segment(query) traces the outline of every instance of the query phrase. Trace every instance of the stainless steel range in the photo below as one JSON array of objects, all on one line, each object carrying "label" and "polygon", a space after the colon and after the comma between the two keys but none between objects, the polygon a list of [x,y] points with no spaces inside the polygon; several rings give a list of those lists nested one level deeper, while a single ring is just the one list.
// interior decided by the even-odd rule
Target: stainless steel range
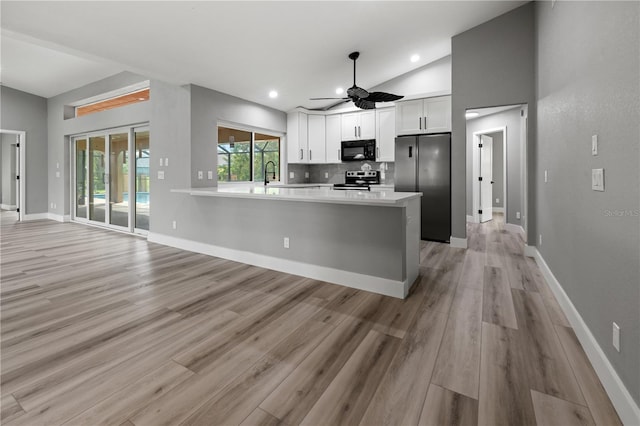
[{"label": "stainless steel range", "polygon": [[345,171],[345,184],[334,184],[333,188],[339,190],[370,190],[370,185],[380,183],[380,176],[377,170],[364,171],[361,170],[357,171]]}]

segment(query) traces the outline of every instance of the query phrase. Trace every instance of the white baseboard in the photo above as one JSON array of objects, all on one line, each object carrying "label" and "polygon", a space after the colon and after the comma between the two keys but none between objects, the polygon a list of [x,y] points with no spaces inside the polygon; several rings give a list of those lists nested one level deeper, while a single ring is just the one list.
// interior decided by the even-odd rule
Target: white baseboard
[{"label": "white baseboard", "polygon": [[5,210],[16,210],[17,208],[17,206],[15,205],[4,204],[0,204],[0,209]]},{"label": "white baseboard", "polygon": [[588,327],[564,290],[535,246],[525,246],[525,254],[533,256],[543,275],[575,332],[578,339],[609,397],[624,425],[640,425],[640,408],[636,403],[606,356]]},{"label": "white baseboard", "polygon": [[51,221],[52,220],[60,222],[70,222],[71,218],[70,215],[58,215],[50,212],[49,214],[48,212],[48,217]]},{"label": "white baseboard", "polygon": [[494,213],[504,213],[504,207],[494,207],[492,208],[493,212]]},{"label": "white baseboard", "polygon": [[34,214],[24,214],[23,217],[23,221],[43,220],[45,220],[49,219],[49,213],[38,213]]},{"label": "white baseboard", "polygon": [[413,282],[398,281],[347,271],[259,254],[194,241],[150,232],[147,237],[148,241],[189,251],[227,259],[260,267],[301,276],[380,294],[400,298],[405,298]]},{"label": "white baseboard", "polygon": [[524,235],[524,230],[522,226],[508,223],[505,223],[504,228],[508,231],[521,234]]},{"label": "white baseboard", "polygon": [[461,248],[465,249],[468,247],[466,238],[460,238],[451,236],[450,239],[450,246],[456,248]]}]

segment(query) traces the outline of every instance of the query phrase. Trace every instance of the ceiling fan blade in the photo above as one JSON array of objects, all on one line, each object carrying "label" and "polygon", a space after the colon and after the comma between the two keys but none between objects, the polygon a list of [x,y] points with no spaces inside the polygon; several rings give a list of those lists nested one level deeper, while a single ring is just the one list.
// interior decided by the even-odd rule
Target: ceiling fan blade
[{"label": "ceiling fan blade", "polygon": [[354,103],[358,108],[365,109],[375,109],[376,107],[374,102],[367,99],[356,99],[355,101],[354,99]]},{"label": "ceiling fan blade", "polygon": [[364,89],[361,88],[354,85],[346,91],[349,97],[363,98],[367,98],[369,96],[369,92],[368,92]]},{"label": "ceiling fan blade", "polygon": [[405,96],[401,96],[393,94],[382,92],[371,92],[368,97],[366,97],[367,100],[375,102],[389,102],[398,100],[403,98]]},{"label": "ceiling fan blade", "polygon": [[308,98],[311,100],[349,100],[349,98],[335,97],[322,97],[318,98]]}]

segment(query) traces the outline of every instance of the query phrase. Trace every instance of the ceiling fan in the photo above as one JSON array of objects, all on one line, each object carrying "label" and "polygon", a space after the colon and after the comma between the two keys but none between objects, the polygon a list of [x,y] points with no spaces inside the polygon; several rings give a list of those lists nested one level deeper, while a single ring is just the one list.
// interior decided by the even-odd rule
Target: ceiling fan
[{"label": "ceiling fan", "polygon": [[369,92],[366,90],[357,86],[355,81],[356,79],[356,61],[361,53],[356,51],[348,55],[349,59],[353,60],[354,74],[354,79],[353,86],[347,90],[347,97],[339,98],[310,98],[310,100],[330,100],[332,99],[348,101],[353,101],[358,108],[365,109],[376,109],[376,102],[389,102],[398,100],[403,98],[403,96],[382,92]]}]

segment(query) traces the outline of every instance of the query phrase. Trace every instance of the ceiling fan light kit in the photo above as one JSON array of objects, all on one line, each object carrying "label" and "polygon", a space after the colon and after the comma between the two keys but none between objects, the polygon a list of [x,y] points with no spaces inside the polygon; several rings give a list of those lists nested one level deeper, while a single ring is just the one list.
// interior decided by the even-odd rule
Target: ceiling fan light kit
[{"label": "ceiling fan light kit", "polygon": [[403,98],[403,96],[382,92],[370,92],[356,85],[356,61],[361,53],[357,52],[353,52],[347,56],[353,61],[354,72],[353,70],[353,86],[347,89],[347,97],[341,98],[311,98],[311,100],[329,100],[333,99],[337,100],[352,101],[357,108],[364,109],[376,109],[376,102],[392,102]]}]

